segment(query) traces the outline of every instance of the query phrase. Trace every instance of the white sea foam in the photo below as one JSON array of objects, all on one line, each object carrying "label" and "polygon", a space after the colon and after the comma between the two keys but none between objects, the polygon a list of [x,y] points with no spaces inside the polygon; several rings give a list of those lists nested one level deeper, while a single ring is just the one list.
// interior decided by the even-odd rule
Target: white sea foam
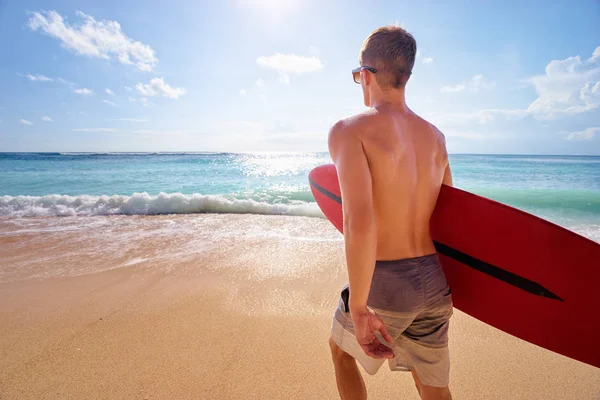
[{"label": "white sea foam", "polygon": [[103,215],[148,215],[171,214],[208,213],[246,213],[255,214],[324,217],[316,203],[296,201],[292,204],[272,204],[246,199],[235,199],[231,200],[221,196],[211,195],[171,193],[161,193],[157,195],[150,195],[144,192],[131,195],[94,196],[88,195],[72,196],[55,194],[43,196],[0,196],[0,216],[17,217],[48,216]]}]

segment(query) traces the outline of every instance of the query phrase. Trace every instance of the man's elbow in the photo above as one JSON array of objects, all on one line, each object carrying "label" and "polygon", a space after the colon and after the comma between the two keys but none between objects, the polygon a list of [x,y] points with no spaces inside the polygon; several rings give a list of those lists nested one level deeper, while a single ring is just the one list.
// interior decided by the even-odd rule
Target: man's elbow
[{"label": "man's elbow", "polygon": [[354,236],[359,235],[367,235],[375,231],[375,219],[373,215],[365,214],[355,216],[344,216],[344,231]]}]

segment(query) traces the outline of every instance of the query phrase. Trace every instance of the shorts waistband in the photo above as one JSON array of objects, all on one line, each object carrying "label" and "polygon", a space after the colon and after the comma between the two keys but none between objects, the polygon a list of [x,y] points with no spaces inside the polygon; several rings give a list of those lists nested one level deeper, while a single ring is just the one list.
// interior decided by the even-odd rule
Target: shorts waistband
[{"label": "shorts waistband", "polygon": [[437,253],[433,253],[435,254],[431,254],[412,258],[408,258],[395,260],[377,260],[375,264],[376,268],[396,268],[401,267],[414,266],[427,265],[433,263],[439,263],[439,259]]}]

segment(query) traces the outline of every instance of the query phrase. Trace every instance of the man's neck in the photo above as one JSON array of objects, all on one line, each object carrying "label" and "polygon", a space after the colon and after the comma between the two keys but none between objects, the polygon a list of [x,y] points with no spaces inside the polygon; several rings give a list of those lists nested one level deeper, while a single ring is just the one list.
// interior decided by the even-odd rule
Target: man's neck
[{"label": "man's neck", "polygon": [[404,88],[400,90],[392,90],[384,92],[375,93],[371,93],[371,107],[378,109],[385,109],[408,110],[405,99],[405,95]]}]

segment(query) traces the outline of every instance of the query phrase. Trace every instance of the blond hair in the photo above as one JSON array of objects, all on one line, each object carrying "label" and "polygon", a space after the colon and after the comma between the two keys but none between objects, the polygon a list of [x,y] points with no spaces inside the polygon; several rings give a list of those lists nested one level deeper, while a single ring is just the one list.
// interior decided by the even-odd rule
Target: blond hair
[{"label": "blond hair", "polygon": [[392,25],[382,27],[375,30],[366,38],[361,49],[359,57],[360,65],[376,68],[375,77],[380,87],[385,90],[392,88],[401,88],[405,86],[412,72],[417,51],[416,42],[413,36],[401,27]]}]

